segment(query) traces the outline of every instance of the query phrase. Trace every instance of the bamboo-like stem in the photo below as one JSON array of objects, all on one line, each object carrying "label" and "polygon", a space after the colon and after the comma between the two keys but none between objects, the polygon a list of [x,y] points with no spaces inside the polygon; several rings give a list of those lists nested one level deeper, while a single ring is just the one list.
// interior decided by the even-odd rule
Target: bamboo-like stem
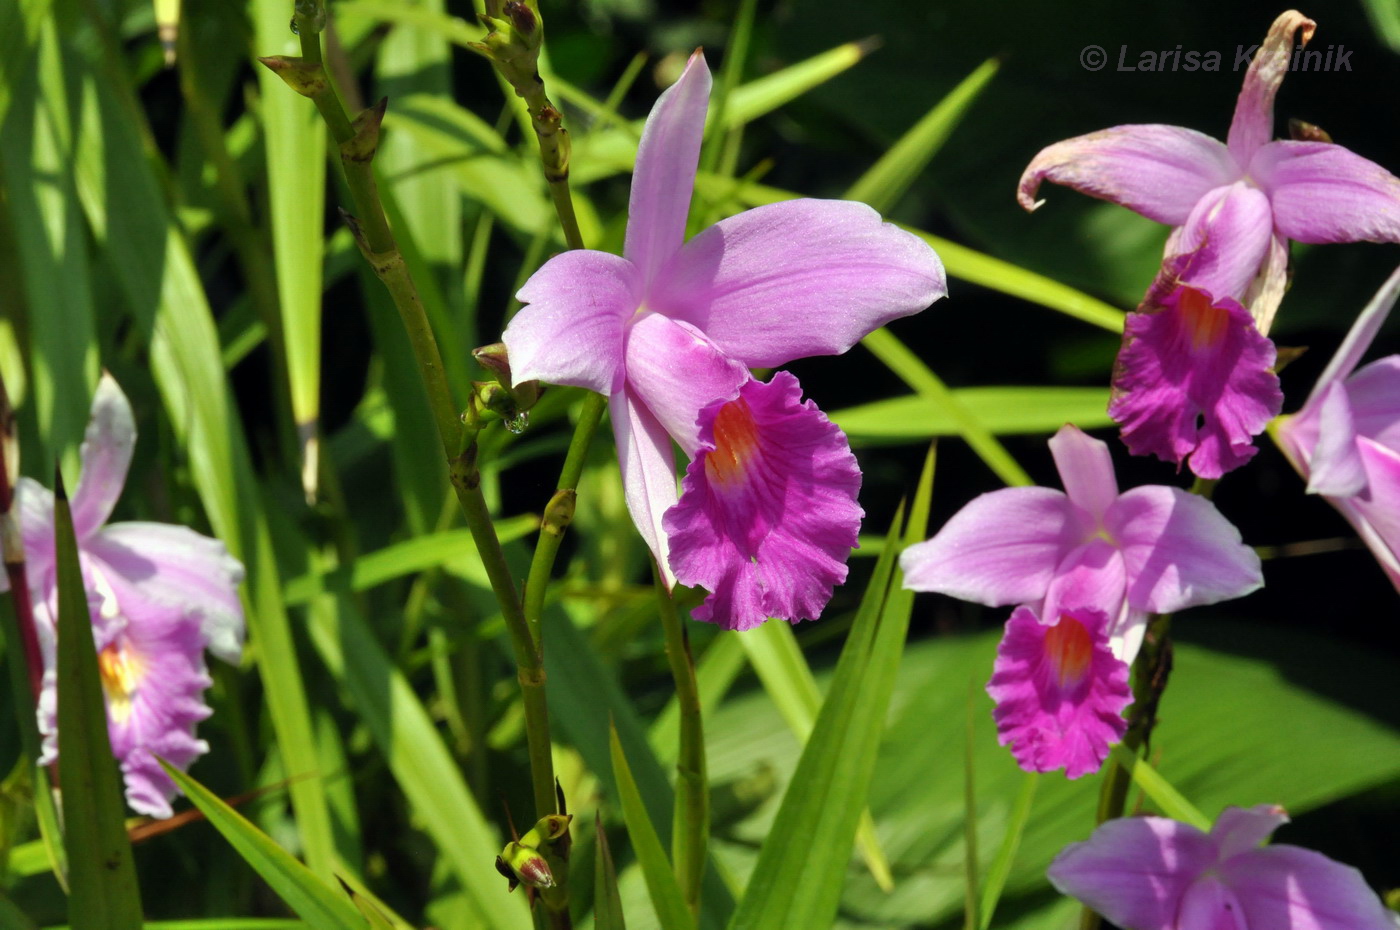
[{"label": "bamboo-like stem", "polygon": [[322,0],[298,0],[294,18],[302,49],[301,59],[269,58],[262,61],[299,93],[312,99],[339,148],[341,161],[356,213],[345,217],[363,254],[389,292],[403,322],[420,371],[449,470],[449,476],[510,635],[526,712],[526,729],[534,798],[539,817],[555,812],[554,780],[544,688],[545,677],[539,644],[531,636],[518,595],[480,487],[475,423],[464,430],[446,376],[440,353],[419,294],[392,233],[377,188],[372,165],[386,101],[350,120],[326,72],[322,60],[320,33],[325,23],[325,8]]},{"label": "bamboo-like stem", "polygon": [[673,819],[672,860],[682,894],[691,912],[698,915],[710,824],[709,794],[701,708],[695,674],[695,667],[688,640],[674,601],[662,581],[658,569],[655,584],[656,594],[666,642],[666,653],[675,682],[680,716],[680,749],[677,764],[677,785]]}]

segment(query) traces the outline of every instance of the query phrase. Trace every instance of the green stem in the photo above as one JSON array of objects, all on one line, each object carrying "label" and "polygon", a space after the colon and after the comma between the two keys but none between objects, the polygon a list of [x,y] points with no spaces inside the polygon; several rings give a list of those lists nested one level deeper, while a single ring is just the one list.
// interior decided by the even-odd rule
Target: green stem
[{"label": "green stem", "polygon": [[691,912],[698,915],[710,824],[709,795],[701,708],[693,659],[686,634],[673,599],[662,582],[658,570],[655,587],[666,643],[666,653],[675,682],[680,716],[680,749],[677,764],[677,787],[673,820],[672,857],[680,889]]},{"label": "green stem", "polygon": [[526,711],[526,728],[535,804],[539,817],[555,812],[554,780],[544,688],[545,677],[540,649],[531,632],[480,487],[475,426],[463,430],[448,384],[440,352],[418,292],[391,231],[373,173],[372,164],[385,102],[351,120],[345,111],[321,61],[320,31],[325,21],[323,4],[299,1],[294,18],[303,51],[301,59],[264,59],[264,63],[282,76],[290,86],[313,101],[339,147],[342,165],[357,215],[347,219],[364,256],[391,295],[407,331],[449,467],[451,481],[509,632]]}]

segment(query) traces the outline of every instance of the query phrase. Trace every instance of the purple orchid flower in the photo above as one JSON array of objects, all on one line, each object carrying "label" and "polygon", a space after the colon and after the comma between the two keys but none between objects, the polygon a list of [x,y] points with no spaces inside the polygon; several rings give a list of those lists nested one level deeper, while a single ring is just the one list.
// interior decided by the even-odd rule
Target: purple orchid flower
[{"label": "purple orchid flower", "polygon": [[[104,373],[97,388],[81,454],[83,474],[70,502],[107,708],[109,737],[124,778],[127,804],[135,811],[159,818],[171,817],[170,801],[179,791],[157,762],[157,756],[184,770],[209,747],[195,735],[196,724],[211,713],[202,698],[210,683],[203,656],[205,650],[232,664],[240,659],[245,625],[237,590],[245,572],[220,542],[184,527],[148,522],[105,524],[122,490],[136,438],[132,408],[113,378]],[[32,480],[21,478],[16,495],[26,556],[26,572],[45,667],[37,717],[43,741],[42,765],[55,761],[58,753],[55,627],[57,600],[53,493]]]},{"label": "purple orchid flower", "polygon": [[[774,368],[799,357],[843,353],[866,334],[890,321],[919,311],[947,293],[944,271],[936,253],[919,239],[884,222],[864,204],[803,199],[759,207],[724,220],[683,242],[712,81],[702,55],[697,51],[676,83],[662,94],[646,122],[636,159],[623,257],[581,249],[554,256],[518,293],[525,305],[503,333],[515,382],[534,380],[584,387],[608,395],[629,510],[667,582],[707,585],[713,593],[694,615],[732,629],[749,628],[769,617],[816,618],[836,583],[841,583],[862,513],[855,501],[860,476],[844,436],[811,403],[801,404],[796,379],[785,376],[766,384],[754,381],[748,367]],[[679,505],[671,440],[691,459]]]},{"label": "purple orchid flower", "polygon": [[1020,180],[1017,199],[1029,211],[1041,205],[1034,198],[1043,179],[1119,204],[1175,229],[1165,252],[1169,256],[1197,249],[1209,224],[1220,241],[1230,284],[1212,296],[1234,298],[1249,306],[1260,332],[1267,334],[1286,285],[1288,240],[1311,243],[1400,241],[1400,178],[1339,145],[1312,141],[1271,141],[1274,99],[1293,53],[1293,37],[1300,29],[1304,45],[1312,36],[1316,24],[1296,11],[1285,12],[1275,20],[1245,75],[1226,144],[1191,129],[1156,124],[1119,126],[1053,144],[1035,156]]},{"label": "purple orchid flower", "polygon": [[1275,428],[1275,440],[1296,469],[1308,482],[1307,492],[1323,495],[1355,527],[1393,583],[1400,591],[1400,354],[1386,357],[1355,370],[1400,296],[1400,270],[1396,271],[1361,313],[1299,412],[1282,419]]},{"label": "purple orchid flower", "polygon": [[1289,819],[1280,806],[1260,805],[1249,809],[1226,807],[1207,835],[1191,825],[1160,817],[1137,817],[1111,820],[1098,827],[1087,841],[1068,845],[1049,866],[1048,879],[1062,893],[1074,898],[1126,930],[1255,930],[1259,928],[1289,928],[1313,930],[1394,930],[1395,925],[1384,906],[1358,871],[1311,850],[1289,845],[1259,845]]},{"label": "purple orchid flower", "polygon": [[1188,457],[1193,473],[1213,480],[1248,461],[1257,453],[1253,440],[1281,410],[1283,396],[1275,370],[1276,351],[1272,342],[1258,331],[1245,307],[1228,294],[1228,285],[1221,285],[1219,256],[1213,240],[1196,251],[1169,257],[1137,311],[1126,316],[1123,343],[1114,367],[1109,415],[1121,425],[1121,438],[1133,454],[1152,454],[1179,467]]},{"label": "purple orchid flower", "polygon": [[[995,701],[999,739],[1027,770],[1045,771],[1064,766],[1071,778],[1097,769],[1124,728],[1119,714],[1130,700],[1126,674],[1141,645],[1148,613],[1166,613],[1243,596],[1263,585],[1259,558],[1209,500],[1169,486],[1142,486],[1120,494],[1107,445],[1066,424],[1049,443],[1066,492],[1036,487],[1009,488],[980,495],[957,513],[928,541],[911,546],[900,556],[905,586],[916,591],[935,591],[991,606],[1022,605],[1009,620],[988,690]],[[1038,620],[1044,631],[1029,627]]]}]

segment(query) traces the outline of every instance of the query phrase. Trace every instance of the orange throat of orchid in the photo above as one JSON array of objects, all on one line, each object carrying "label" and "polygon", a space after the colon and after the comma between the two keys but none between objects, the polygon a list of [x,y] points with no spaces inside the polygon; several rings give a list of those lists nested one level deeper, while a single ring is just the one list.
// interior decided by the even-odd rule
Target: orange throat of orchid
[{"label": "orange throat of orchid", "polygon": [[101,650],[98,656],[99,673],[111,717],[118,724],[124,723],[130,715],[134,696],[144,672],[143,665],[138,657],[118,641],[113,641]]},{"label": "orange throat of orchid", "polygon": [[1045,640],[1045,651],[1057,684],[1062,689],[1072,688],[1083,681],[1089,670],[1093,655],[1093,643],[1090,633],[1080,621],[1067,614],[1062,614],[1058,623],[1047,630]]},{"label": "orange throat of orchid", "polygon": [[752,462],[759,452],[758,428],[747,402],[740,397],[723,405],[715,416],[713,427],[714,448],[705,455],[706,476],[711,484],[725,489],[734,487],[743,481]]},{"label": "orange throat of orchid", "polygon": [[1228,328],[1230,316],[1226,308],[1214,305],[1206,293],[1195,288],[1184,287],[1179,302],[1183,329],[1189,337],[1192,350],[1198,352],[1217,347],[1223,340]]}]

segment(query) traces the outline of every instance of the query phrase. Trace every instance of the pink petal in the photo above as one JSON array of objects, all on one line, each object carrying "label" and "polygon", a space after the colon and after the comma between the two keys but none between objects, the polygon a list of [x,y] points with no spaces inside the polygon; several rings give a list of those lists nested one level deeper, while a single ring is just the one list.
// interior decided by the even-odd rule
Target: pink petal
[{"label": "pink petal", "polygon": [[1132,702],[1128,665],[1113,656],[1107,645],[1107,615],[1092,609],[1068,610],[1041,623],[1031,609],[1019,606],[1008,621],[987,690],[997,705],[994,711],[1000,744],[1009,746],[1020,767],[1028,771],[1044,772],[1064,768],[1069,779],[1098,771],[1112,744],[1120,741],[1127,727],[1121,711]]},{"label": "pink petal", "polygon": [[641,285],[648,286],[662,266],[682,247],[703,136],[712,80],[703,55],[698,49],[690,58],[680,78],[658,98],[646,122],[639,145],[633,174],[624,255],[639,268]]},{"label": "pink petal", "polygon": [[935,591],[990,606],[1041,602],[1063,558],[1092,531],[1081,524],[1073,506],[1063,492],[1037,486],[1001,489],[978,496],[956,513],[933,538],[905,549],[900,558],[905,587],[917,591]]},{"label": "pink petal", "polygon": [[1126,568],[1121,554],[1114,544],[1105,539],[1096,537],[1073,549],[1061,562],[1045,594],[1041,615],[1048,623],[1067,610],[1089,608],[1104,614],[1109,619],[1106,631],[1113,654],[1129,663],[1133,657],[1122,652],[1113,641],[1126,607]]},{"label": "pink petal", "polygon": [[1377,334],[1386,321],[1400,294],[1400,268],[1396,269],[1363,309],[1340,346],[1320,376],[1305,406],[1305,410],[1313,406],[1315,400],[1332,381],[1346,378],[1351,374],[1369,349]]},{"label": "pink petal", "polygon": [[582,387],[607,395],[621,389],[624,323],[642,303],[638,269],[625,259],[592,250],[575,250],[558,254],[532,275],[516,296],[525,304],[510,321],[502,337],[508,351],[514,383],[532,380]]},{"label": "pink petal", "polygon": [[1213,823],[1210,834],[1217,847],[1217,858],[1222,861],[1257,849],[1270,838],[1277,829],[1290,821],[1285,810],[1277,805],[1262,804],[1249,808],[1227,806]]},{"label": "pink petal", "polygon": [[1252,440],[1281,409],[1282,393],[1272,367],[1276,357],[1272,343],[1257,332],[1247,310],[1230,298],[1213,301],[1208,293],[1182,285],[1155,304],[1146,303],[1126,320],[1123,346],[1115,365],[1109,413],[1122,427],[1122,438],[1134,454],[1152,454],[1179,466],[1189,455],[1192,470],[1201,477],[1216,478],[1249,460],[1256,453]]},{"label": "pink petal", "polygon": [[1357,432],[1389,448],[1400,449],[1400,355],[1392,355],[1374,362],[1362,368],[1346,381],[1346,390]]},{"label": "pink petal", "polygon": [[1118,126],[1055,143],[1041,151],[1024,171],[1018,187],[1018,200],[1025,209],[1034,210],[1041,204],[1034,199],[1043,179],[1062,184],[1089,195],[1117,203],[1151,219],[1174,226],[1182,225],[1199,199],[1211,190],[1230,183],[1242,176],[1242,170],[1219,141],[1193,130],[1161,124]]},{"label": "pink petal", "polygon": [[1309,456],[1308,493],[1321,494],[1338,497],[1348,497],[1361,493],[1366,487],[1366,473],[1357,444],[1358,431],[1353,416],[1347,383],[1333,381],[1318,402],[1318,430],[1316,442]]},{"label": "pink petal", "polygon": [[1087,841],[1068,845],[1051,864],[1046,875],[1061,893],[1076,898],[1115,923],[1136,930],[1179,930],[1176,918],[1180,901],[1193,881],[1213,864],[1213,844],[1204,833],[1188,825],[1160,817],[1134,817],[1111,820],[1098,827]]},{"label": "pink petal", "polygon": [[1110,536],[1118,542],[1126,566],[1129,604],[1136,609],[1152,613],[1167,613],[1241,597],[1263,586],[1260,561],[1253,549],[1243,544],[1238,530],[1207,499],[1167,486],[1140,486],[1123,494],[1110,511],[1106,523]]},{"label": "pink petal", "polygon": [[1049,441],[1049,446],[1064,488],[1071,502],[1083,509],[1094,524],[1101,521],[1105,512],[1118,495],[1118,487],[1111,457],[1107,444],[1089,436],[1071,424],[1066,424]]},{"label": "pink petal", "polygon": [[81,449],[82,471],[78,486],[71,499],[74,528],[78,539],[82,540],[97,530],[109,517],[121,493],[129,467],[136,438],[136,432],[133,411],[126,397],[110,374],[104,372],[99,381],[93,400],[90,419]]},{"label": "pink petal", "polygon": [[819,617],[834,588],[846,580],[846,560],[855,546],[863,512],[856,501],[862,476],[844,435],[811,401],[802,401],[798,379],[782,370],[767,384],[751,379],[733,400],[710,405],[703,414],[699,449],[686,474],[679,503],[665,514],[664,525],[670,537],[672,566],[680,583],[704,587],[712,592],[692,615],[732,630],[750,629],[773,617],[794,621]]},{"label": "pink petal", "polygon": [[1269,333],[1278,308],[1289,284],[1289,260],[1290,256],[1288,240],[1275,231],[1258,276],[1246,292],[1242,301],[1249,309],[1259,332],[1265,336]]},{"label": "pink petal", "polygon": [[1366,437],[1361,437],[1357,443],[1367,475],[1367,493],[1364,497],[1328,498],[1354,525],[1395,586],[1400,590],[1400,450],[1387,448]]},{"label": "pink petal", "polygon": [[863,336],[894,319],[916,313],[947,294],[943,264],[931,248],[920,239],[885,222],[867,205],[850,202],[800,199],[759,207],[722,221],[697,235],[658,276],[648,298],[649,308],[695,325],[726,353],[751,367],[776,367],[799,357],[844,353]]},{"label": "pink petal", "polygon": [[1183,897],[1177,927],[1193,930],[1250,930],[1243,908],[1234,892],[1216,876],[1208,874],[1199,879],[1190,886]]},{"label": "pink petal", "polygon": [[149,522],[130,522],[108,525],[86,543],[83,549],[125,580],[130,599],[138,599],[153,611],[161,608],[187,613],[202,633],[209,651],[226,662],[237,664],[241,656],[246,627],[237,588],[244,578],[244,567],[230,555],[222,542],[181,526]]},{"label": "pink petal", "polygon": [[19,477],[16,489],[15,502],[24,548],[27,576],[30,580],[30,587],[34,587],[33,579],[43,577],[52,571],[55,554],[54,523],[54,495],[51,491],[29,477]]},{"label": "pink petal", "polygon": [[1274,99],[1286,73],[1294,50],[1294,33],[1302,29],[1301,43],[1306,44],[1312,37],[1316,23],[1291,9],[1277,17],[1249,66],[1236,106],[1228,137],[1229,150],[1239,164],[1248,165],[1257,150],[1270,141],[1273,135]]},{"label": "pink petal", "polygon": [[628,328],[625,349],[627,383],[632,394],[639,399],[688,456],[694,456],[699,440],[698,420],[702,409],[718,401],[732,399],[751,376],[745,367],[724,354],[692,326],[655,313],[641,314]]},{"label": "pink petal", "polygon": [[1365,242],[1400,242],[1400,179],[1380,166],[1337,144],[1285,140],[1273,142],[1259,150],[1251,164],[1251,175],[1269,196],[1277,229],[1291,239],[1307,243]]},{"label": "pink petal", "polygon": [[1167,264],[1179,253],[1184,258],[1176,273],[1181,283],[1207,292],[1216,298],[1230,297],[1238,300],[1246,294],[1259,276],[1269,255],[1274,236],[1273,219],[1268,198],[1258,189],[1241,181],[1212,191],[1200,200],[1174,238]]},{"label": "pink petal", "polygon": [[676,580],[669,561],[669,545],[662,523],[663,514],[677,502],[674,456],[670,438],[655,417],[634,397],[628,388],[610,396],[609,406],[627,505],[635,525],[652,552],[665,583],[669,588]]},{"label": "pink petal", "polygon": [[1289,845],[1274,845],[1238,855],[1218,866],[1220,878],[1234,893],[1243,908],[1249,928],[1288,928],[1292,930],[1396,930],[1393,918],[1357,870],[1313,851]]}]

